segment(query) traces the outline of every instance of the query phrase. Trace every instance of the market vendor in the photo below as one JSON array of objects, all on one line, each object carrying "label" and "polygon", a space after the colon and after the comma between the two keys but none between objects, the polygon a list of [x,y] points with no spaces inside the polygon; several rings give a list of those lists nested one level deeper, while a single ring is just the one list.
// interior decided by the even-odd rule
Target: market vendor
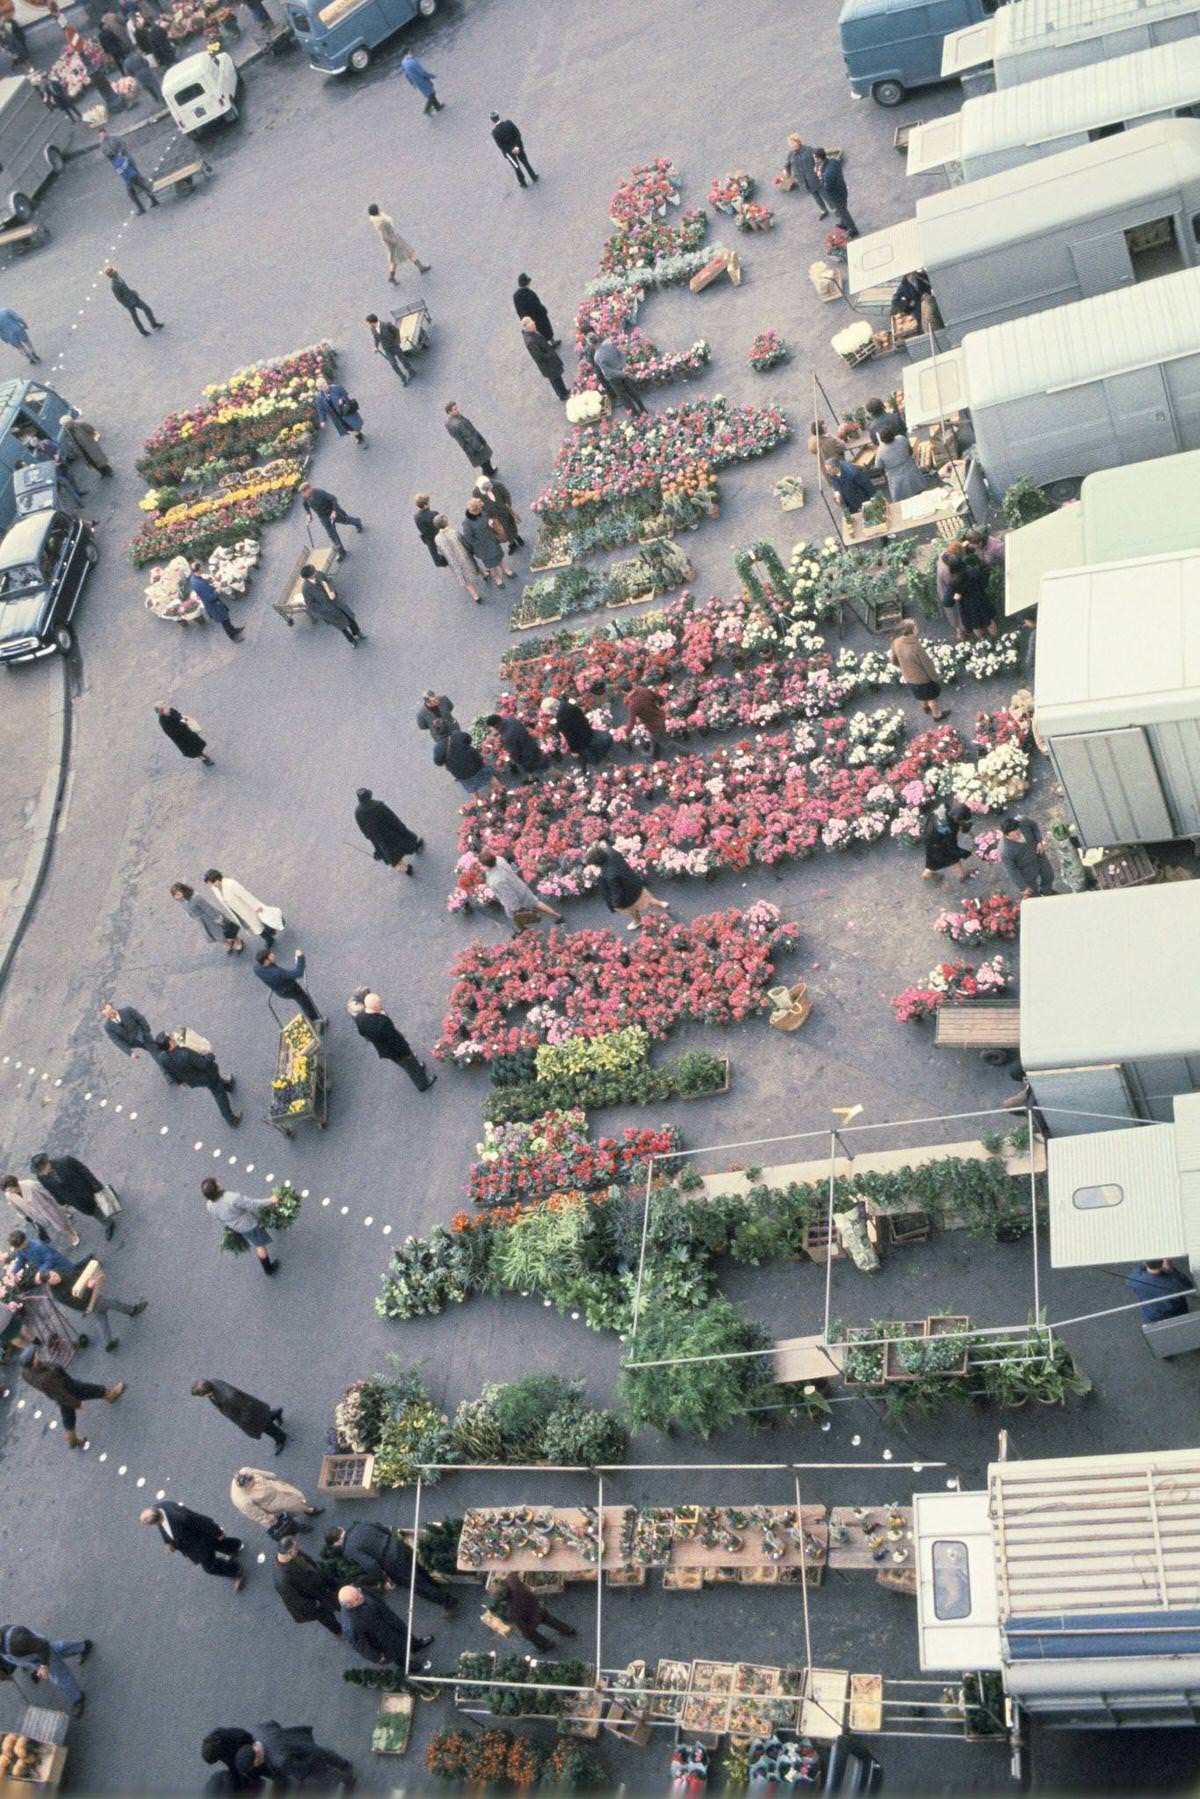
[{"label": "market vendor", "polygon": [[1125,1278],[1128,1289],[1140,1303],[1140,1316],[1143,1326],[1186,1314],[1188,1310],[1187,1295],[1194,1289],[1194,1282],[1181,1274],[1167,1258],[1139,1263]]},{"label": "market vendor", "polygon": [[824,463],[825,476],[840,506],[849,516],[858,513],[866,503],[874,497],[875,489],[870,477],[844,456],[829,458]]},{"label": "market vendor", "polygon": [[[928,275],[922,270],[914,270],[907,273],[894,290],[890,305],[892,328],[895,335],[911,335],[915,330],[939,329],[942,323]],[[901,325],[901,320],[912,320],[911,325]]]}]

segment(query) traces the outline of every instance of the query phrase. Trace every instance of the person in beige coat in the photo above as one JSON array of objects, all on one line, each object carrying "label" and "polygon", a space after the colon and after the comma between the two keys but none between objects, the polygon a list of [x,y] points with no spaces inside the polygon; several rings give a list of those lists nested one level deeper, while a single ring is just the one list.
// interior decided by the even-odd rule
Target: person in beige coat
[{"label": "person in beige coat", "polygon": [[6,1175],[0,1178],[0,1190],[13,1208],[25,1221],[43,1233],[52,1231],[64,1237],[71,1247],[78,1247],[81,1240],[74,1224],[74,1216],[37,1180]]},{"label": "person in beige coat", "polygon": [[392,218],[381,210],[377,203],[371,203],[367,210],[372,225],[376,229],[388,255],[388,280],[395,285],[398,261],[411,261],[420,273],[428,273],[431,265],[421,262],[414,249],[399,233]]},{"label": "person in beige coat", "polygon": [[312,1529],[311,1525],[300,1523],[301,1515],[309,1518],[321,1515],[323,1508],[311,1506],[302,1490],[271,1472],[244,1466],[235,1475],[231,1483],[230,1498],[235,1509],[250,1522],[261,1524],[273,1537],[283,1537]]},{"label": "person in beige coat", "polygon": [[447,517],[440,513],[434,520],[435,532],[434,547],[454,573],[476,604],[481,603],[480,584],[485,577],[458,530],[451,526]]},{"label": "person in beige coat", "polygon": [[950,714],[940,706],[939,699],[941,689],[935,665],[918,635],[916,621],[903,620],[890,647],[890,660],[899,670],[902,678],[909,687],[911,692],[933,719],[941,721]]},{"label": "person in beige coat", "polygon": [[279,908],[267,905],[260,901],[235,878],[227,876],[214,866],[206,872],[204,879],[223,915],[248,933],[259,935],[267,947],[271,946],[277,934],[285,928],[284,915]]}]

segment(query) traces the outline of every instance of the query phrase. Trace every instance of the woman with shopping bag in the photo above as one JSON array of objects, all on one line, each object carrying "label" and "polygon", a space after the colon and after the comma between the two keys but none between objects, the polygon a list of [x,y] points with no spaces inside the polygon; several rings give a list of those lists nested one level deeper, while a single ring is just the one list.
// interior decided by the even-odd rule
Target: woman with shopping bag
[{"label": "woman with shopping bag", "polygon": [[238,924],[248,933],[259,935],[269,948],[277,934],[285,928],[286,921],[281,909],[262,903],[242,884],[233,877],[226,876],[216,867],[207,870],[204,879],[223,915]]}]

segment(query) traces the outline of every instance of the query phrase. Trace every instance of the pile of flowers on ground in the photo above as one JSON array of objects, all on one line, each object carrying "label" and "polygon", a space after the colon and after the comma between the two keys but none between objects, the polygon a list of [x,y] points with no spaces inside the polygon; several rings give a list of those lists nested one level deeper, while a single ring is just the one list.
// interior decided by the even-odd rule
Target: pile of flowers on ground
[{"label": "pile of flowers on ground", "polygon": [[255,467],[214,493],[175,505],[142,528],[130,545],[129,553],[135,567],[176,555],[198,556],[216,546],[235,543],[257,527],[287,514],[304,474],[304,462],[293,458],[284,458]]},{"label": "pile of flowers on ground", "polygon": [[576,1109],[549,1113],[530,1123],[487,1124],[468,1178],[467,1198],[478,1207],[536,1200],[562,1189],[589,1191],[623,1181],[644,1179],[648,1156],[666,1156],[679,1147],[679,1132],[669,1125],[657,1129],[627,1128],[620,1139],[609,1136],[590,1138],[585,1110]]},{"label": "pile of flowers on ground", "polygon": [[756,335],[750,347],[749,360],[751,368],[757,372],[764,372],[786,360],[790,353],[784,339],[774,329],[766,329]]},{"label": "pile of flowers on ground", "polygon": [[[654,1039],[663,1040],[686,1019],[725,1024],[768,1009],[767,989],[777,980],[771,956],[795,944],[797,927],[779,922],[778,909],[759,904],[753,924],[736,908],[701,916],[686,924],[656,917],[646,921],[634,940],[619,938],[609,930],[528,932],[503,944],[473,944],[453,963],[450,1002],[434,1055],[467,1066],[570,1035],[599,1035],[633,1022],[641,1025]],[[524,1023],[510,1023],[509,1014],[524,1011]]]},{"label": "pile of flowers on ground", "polygon": [[998,891],[986,895],[967,897],[958,908],[942,911],[934,921],[934,930],[958,943],[982,941],[992,938],[1012,941],[1019,934],[1020,906],[1011,895]]},{"label": "pile of flowers on ground", "polygon": [[998,954],[973,969],[965,961],[941,962],[932,969],[922,985],[906,988],[890,1001],[896,1019],[901,1022],[917,1022],[935,1012],[946,1003],[964,1003],[981,996],[991,996],[1007,990],[1011,979],[1011,971],[1005,958]]},{"label": "pile of flowers on ground", "polygon": [[316,377],[334,373],[335,359],[331,344],[324,342],[240,370],[225,382],[206,388],[201,405],[168,415],[145,442],[143,455],[136,464],[138,472],[152,485],[183,479],[190,464],[239,450],[256,453],[287,427],[301,422],[311,428],[315,421]]},{"label": "pile of flowers on ground", "polygon": [[[204,573],[222,595],[240,597],[246,592],[251,572],[259,560],[260,548],[257,538],[246,538],[227,545],[219,545],[207,560]],[[177,556],[153,569],[145,591],[146,607],[161,617],[176,617],[185,600],[185,586],[190,573],[190,564],[185,556]]]},{"label": "pile of flowers on ground", "polygon": [[593,333],[616,342],[626,357],[628,372],[641,386],[655,386],[695,375],[708,363],[710,352],[706,340],[699,339],[685,352],[662,352],[635,323],[646,290],[641,286],[631,285],[603,296],[585,297],[576,312],[576,349],[578,358],[574,386],[576,392],[600,388],[601,382],[589,359],[584,355],[587,335]]}]

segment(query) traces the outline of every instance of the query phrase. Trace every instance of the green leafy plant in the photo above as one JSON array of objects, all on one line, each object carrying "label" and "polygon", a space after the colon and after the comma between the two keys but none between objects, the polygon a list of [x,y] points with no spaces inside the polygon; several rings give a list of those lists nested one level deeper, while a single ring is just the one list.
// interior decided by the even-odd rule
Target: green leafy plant
[{"label": "green leafy plant", "polygon": [[[652,1427],[667,1433],[678,1428],[706,1438],[741,1419],[763,1386],[771,1384],[767,1359],[743,1352],[767,1348],[770,1340],[760,1326],[751,1323],[725,1298],[717,1295],[703,1310],[690,1310],[655,1299],[644,1312],[634,1347],[637,1362],[662,1362],[667,1365],[639,1368],[626,1365],[619,1376],[619,1393],[633,1429]],[[735,1360],[670,1360],[714,1355],[735,1355]]]},{"label": "green leafy plant", "polygon": [[1012,531],[1051,513],[1055,508],[1042,489],[1027,475],[1012,482],[1004,493],[1001,506],[1006,526]]},{"label": "green leafy plant", "polygon": [[[277,1202],[263,1217],[263,1224],[273,1235],[285,1232],[293,1225],[300,1213],[302,1202],[299,1192],[289,1183],[285,1181],[276,1185],[272,1190]],[[236,1255],[247,1253],[252,1247],[244,1235],[226,1228],[222,1235],[221,1250]]]}]

